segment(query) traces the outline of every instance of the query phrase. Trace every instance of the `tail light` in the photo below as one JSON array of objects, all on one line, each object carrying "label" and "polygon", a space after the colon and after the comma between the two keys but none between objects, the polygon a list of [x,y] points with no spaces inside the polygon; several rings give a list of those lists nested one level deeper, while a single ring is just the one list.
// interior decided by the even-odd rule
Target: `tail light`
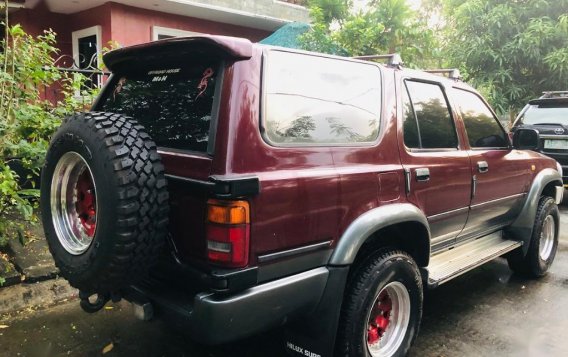
[{"label": "tail light", "polygon": [[207,254],[209,261],[218,264],[229,267],[243,267],[248,264],[249,254],[250,218],[250,212],[249,203],[245,201],[225,201],[212,199],[207,202]]}]

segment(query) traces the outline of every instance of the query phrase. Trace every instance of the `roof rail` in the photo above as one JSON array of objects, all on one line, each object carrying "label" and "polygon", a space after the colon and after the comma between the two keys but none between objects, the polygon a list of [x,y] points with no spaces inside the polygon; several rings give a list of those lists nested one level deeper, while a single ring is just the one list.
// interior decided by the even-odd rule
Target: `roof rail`
[{"label": "roof rail", "polygon": [[544,91],[542,96],[539,98],[561,98],[568,97],[568,91]]},{"label": "roof rail", "polygon": [[447,74],[448,78],[456,80],[461,80],[462,78],[459,69],[454,68],[452,69],[437,69],[425,70],[425,72],[436,74],[440,74],[445,75]]},{"label": "roof rail", "polygon": [[400,54],[396,53],[392,53],[394,54],[374,55],[369,55],[357,56],[351,57],[355,59],[366,60],[387,59],[387,65],[390,66],[397,67],[401,67],[403,64]]}]

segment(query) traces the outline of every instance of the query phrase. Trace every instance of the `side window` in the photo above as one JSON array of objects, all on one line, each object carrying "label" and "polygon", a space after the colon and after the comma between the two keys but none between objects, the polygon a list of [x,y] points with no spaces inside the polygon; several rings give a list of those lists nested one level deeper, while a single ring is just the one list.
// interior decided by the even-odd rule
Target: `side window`
[{"label": "side window", "polygon": [[403,127],[404,141],[405,145],[409,148],[420,148],[422,147],[418,130],[418,126],[415,113],[409,98],[407,89],[405,87],[402,91],[403,109]]},{"label": "side window", "polygon": [[405,145],[410,148],[436,149],[445,148],[457,148],[458,144],[457,136],[452,116],[451,115],[442,89],[439,85],[428,83],[407,80],[405,81],[407,93],[403,93],[404,124],[403,125]]},{"label": "side window", "polygon": [[469,143],[472,148],[481,148],[490,147],[497,148],[508,147],[508,141],[505,132],[499,124],[493,114],[484,102],[474,93],[459,89],[455,89],[453,92],[454,99],[459,108],[467,132]]},{"label": "side window", "polygon": [[268,52],[264,77],[263,125],[265,139],[276,145],[289,146],[328,145],[373,142],[378,136],[381,101],[381,82],[380,71],[376,65],[273,50]]}]

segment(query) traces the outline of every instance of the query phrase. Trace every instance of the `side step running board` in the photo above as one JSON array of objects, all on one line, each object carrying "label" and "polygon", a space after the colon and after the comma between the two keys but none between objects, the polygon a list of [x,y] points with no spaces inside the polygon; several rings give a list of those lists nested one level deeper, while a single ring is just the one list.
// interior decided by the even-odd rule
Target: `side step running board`
[{"label": "side step running board", "polygon": [[494,233],[466,243],[455,248],[433,256],[431,257],[429,266],[427,267],[428,275],[428,283],[429,287],[435,287],[448,281],[468,271],[521,246],[523,242],[511,240],[502,239],[502,230]]}]

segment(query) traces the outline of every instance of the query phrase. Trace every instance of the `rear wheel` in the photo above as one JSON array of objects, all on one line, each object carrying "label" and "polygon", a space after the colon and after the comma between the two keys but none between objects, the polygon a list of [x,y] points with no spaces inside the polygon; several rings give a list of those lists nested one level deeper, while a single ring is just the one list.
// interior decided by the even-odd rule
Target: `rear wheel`
[{"label": "rear wheel", "polygon": [[548,270],[554,260],[558,244],[559,224],[559,210],[553,198],[544,195],[540,200],[535,218],[532,235],[527,253],[524,257],[520,249],[511,253],[507,258],[509,266],[512,270],[520,274],[535,278],[543,276]]},{"label": "rear wheel", "polygon": [[363,263],[355,270],[347,289],[340,320],[338,347],[338,354],[348,356],[370,356],[374,357],[405,356],[418,333],[422,312],[423,295],[421,277],[415,262],[404,252],[392,250],[383,250],[378,252]]},{"label": "rear wheel", "polygon": [[155,262],[164,244],[168,218],[168,194],[162,165],[154,143],[139,124],[133,119],[119,114],[91,112],[68,117],[53,137],[42,173],[41,198],[41,209],[43,225],[50,250],[61,273],[72,285],[85,293],[111,293],[142,279]]}]

